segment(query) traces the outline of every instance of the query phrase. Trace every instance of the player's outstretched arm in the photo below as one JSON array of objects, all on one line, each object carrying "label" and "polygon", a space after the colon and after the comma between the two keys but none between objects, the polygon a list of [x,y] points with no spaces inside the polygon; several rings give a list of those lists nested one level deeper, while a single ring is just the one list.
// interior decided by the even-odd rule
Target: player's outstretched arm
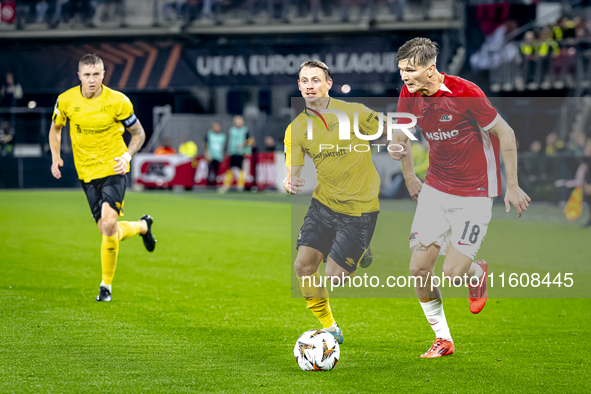
[{"label": "player's outstretched arm", "polygon": [[139,120],[127,129],[132,135],[128,148],[127,152],[121,157],[115,158],[116,164],[114,167],[116,174],[120,175],[124,175],[127,171],[127,165],[133,156],[139,151],[143,144],[145,140],[145,132]]},{"label": "player's outstretched arm", "polygon": [[517,165],[517,150],[514,132],[504,119],[500,118],[496,125],[489,130],[491,134],[496,135],[499,139],[501,152],[505,166],[506,177],[507,181],[507,188],[504,199],[507,213],[510,211],[510,205],[513,205],[516,209],[519,217],[521,217],[523,212],[527,209],[531,200],[529,196],[518,186]]},{"label": "player's outstretched arm", "polygon": [[305,184],[305,180],[300,177],[303,167],[304,166],[298,166],[294,167],[286,167],[286,171],[287,175],[283,182],[283,186],[287,193],[295,195],[300,192]]},{"label": "player's outstretched arm", "polygon": [[52,121],[49,133],[49,143],[52,156],[52,160],[51,171],[53,176],[57,179],[61,179],[61,172],[59,167],[63,167],[63,161],[61,158],[61,137],[62,125],[57,125]]}]

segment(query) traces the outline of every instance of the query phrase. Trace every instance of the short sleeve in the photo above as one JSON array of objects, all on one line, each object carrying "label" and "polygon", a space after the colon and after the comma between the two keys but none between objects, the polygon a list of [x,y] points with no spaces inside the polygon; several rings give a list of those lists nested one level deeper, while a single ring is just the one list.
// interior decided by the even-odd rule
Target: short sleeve
[{"label": "short sleeve", "polygon": [[358,114],[359,127],[362,134],[371,135],[375,135],[379,127],[379,114],[375,111],[362,104],[359,104],[354,112]]},{"label": "short sleeve", "polygon": [[467,108],[466,109],[471,118],[475,120],[485,131],[487,131],[494,127],[500,118],[500,116],[490,102],[486,96],[478,86],[472,84],[466,89],[465,96],[470,98],[462,98],[466,104]]},{"label": "short sleeve", "polygon": [[291,129],[291,123],[287,128],[285,133],[284,144],[284,151],[286,156],[285,161],[285,166],[287,167],[304,166],[304,152],[297,142],[293,140]]},{"label": "short sleeve", "polygon": [[127,96],[121,94],[121,101],[119,109],[116,115],[116,120],[122,122],[125,127],[130,127],[135,124],[138,120],[134,113],[133,106],[131,102]]},{"label": "short sleeve", "polygon": [[65,126],[67,122],[67,116],[65,110],[66,105],[62,97],[60,95],[57,100],[55,105],[53,114],[52,119],[54,123],[55,124],[59,126]]}]

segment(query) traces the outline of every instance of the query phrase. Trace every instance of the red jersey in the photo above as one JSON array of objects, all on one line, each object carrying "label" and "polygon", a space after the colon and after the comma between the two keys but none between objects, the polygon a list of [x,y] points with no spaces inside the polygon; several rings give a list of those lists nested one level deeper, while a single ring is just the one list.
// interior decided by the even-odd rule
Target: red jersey
[{"label": "red jersey", "polygon": [[[499,151],[500,145],[498,138],[488,132],[501,119],[497,112],[480,88],[471,82],[458,77],[443,74],[445,78],[438,92],[431,96],[422,96],[418,92],[411,94],[406,86],[402,88],[396,112],[411,113],[417,117],[417,122],[430,146],[429,159],[430,164],[426,176],[425,183],[439,191],[454,195],[476,197],[497,197],[500,193],[501,185]],[[401,119],[401,124],[409,121]]]}]

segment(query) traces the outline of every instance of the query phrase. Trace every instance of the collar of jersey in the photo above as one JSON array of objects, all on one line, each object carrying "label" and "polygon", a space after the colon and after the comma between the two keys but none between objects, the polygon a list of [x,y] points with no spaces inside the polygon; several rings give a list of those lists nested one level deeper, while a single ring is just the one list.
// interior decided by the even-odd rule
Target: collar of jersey
[{"label": "collar of jersey", "polygon": [[[311,117],[321,128],[324,124],[325,129],[328,131],[328,126],[326,121],[323,116],[319,112],[314,110],[310,108],[305,107],[304,109],[304,113],[309,117]],[[329,101],[327,105],[327,109],[328,109],[331,103],[331,97],[329,97]],[[312,112],[314,114],[309,114],[308,110]]]},{"label": "collar of jersey", "polygon": [[437,92],[436,91],[433,95],[427,96],[421,96],[424,98],[436,98],[444,96],[447,93],[452,94],[451,90],[445,85],[445,78],[448,76],[444,73],[440,73],[444,76],[444,80],[439,88]]},{"label": "collar of jersey", "polygon": [[105,91],[106,87],[105,88],[104,84],[101,84],[102,90],[100,95],[91,99],[89,99],[83,96],[82,91],[81,92],[82,87],[80,84],[79,87],[78,91],[81,97],[85,100],[95,100],[101,97]]},{"label": "collar of jersey", "polygon": [[444,80],[442,83],[442,84],[438,90],[438,93],[441,92],[441,94],[437,96],[436,93],[435,95],[429,97],[438,97],[442,96],[446,93],[452,94],[451,90],[445,85],[445,80],[447,76],[444,72],[440,73],[444,76]]}]

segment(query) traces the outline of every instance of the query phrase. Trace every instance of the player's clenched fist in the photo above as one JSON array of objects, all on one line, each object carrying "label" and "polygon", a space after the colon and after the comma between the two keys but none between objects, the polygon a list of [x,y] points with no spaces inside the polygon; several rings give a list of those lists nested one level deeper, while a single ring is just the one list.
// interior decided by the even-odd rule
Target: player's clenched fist
[{"label": "player's clenched fist", "polygon": [[285,178],[283,182],[284,189],[285,189],[287,193],[295,195],[299,192],[302,191],[303,187],[305,184],[305,180],[302,178],[294,177],[290,177],[292,178]]},{"label": "player's clenched fist", "polygon": [[408,153],[403,145],[395,143],[394,144],[390,144],[388,147],[388,151],[391,158],[398,161],[402,160],[407,154]]},{"label": "player's clenched fist", "polygon": [[60,157],[60,159],[54,160],[52,163],[51,170],[52,174],[56,179],[60,179],[61,177],[61,172],[59,168],[59,167],[63,167],[63,161]]}]

